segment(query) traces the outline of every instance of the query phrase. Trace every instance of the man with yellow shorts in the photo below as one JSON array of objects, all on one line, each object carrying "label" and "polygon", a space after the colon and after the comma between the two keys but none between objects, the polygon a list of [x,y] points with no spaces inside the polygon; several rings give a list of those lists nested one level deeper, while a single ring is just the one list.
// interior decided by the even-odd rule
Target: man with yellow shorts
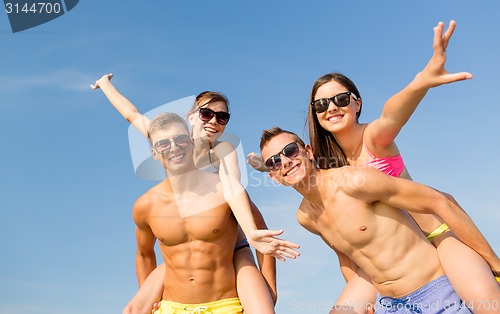
[{"label": "man with yellow shorts", "polygon": [[[167,173],[167,178],[150,189],[136,200],[133,210],[133,216],[136,226],[137,253],[136,258],[136,271],[141,288],[136,296],[143,304],[131,305],[136,297],[125,308],[124,313],[138,313],[143,310],[144,302],[149,303],[149,308],[159,294],[157,290],[162,289],[160,307],[155,313],[217,313],[238,314],[243,312],[236,287],[236,273],[233,259],[237,248],[238,224],[225,197],[218,174],[205,172],[195,167],[193,159],[194,144],[185,120],[173,113],[165,113],[157,116],[149,124],[148,131],[153,157],[161,162]],[[259,244],[269,245],[273,256],[277,249],[285,250],[291,245],[288,241],[272,238],[275,243],[270,244],[268,231],[257,230]],[[165,264],[156,269],[155,244],[157,240]]]},{"label": "man with yellow shorts", "polygon": [[195,304],[183,304],[175,302],[162,300],[160,304],[160,308],[153,313],[157,314],[200,314],[204,313],[217,314],[228,314],[226,313],[242,314],[243,310],[239,300],[239,298],[230,298],[222,300],[207,303]]}]

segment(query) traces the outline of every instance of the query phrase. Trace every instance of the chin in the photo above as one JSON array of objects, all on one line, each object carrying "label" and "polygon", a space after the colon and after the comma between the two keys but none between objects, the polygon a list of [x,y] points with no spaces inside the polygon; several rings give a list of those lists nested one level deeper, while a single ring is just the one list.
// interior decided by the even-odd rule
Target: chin
[{"label": "chin", "polygon": [[[283,178],[283,185],[289,186],[293,186],[298,184],[303,181],[304,176],[303,173],[303,169],[299,169],[293,176]],[[299,173],[300,172],[302,173]]]}]

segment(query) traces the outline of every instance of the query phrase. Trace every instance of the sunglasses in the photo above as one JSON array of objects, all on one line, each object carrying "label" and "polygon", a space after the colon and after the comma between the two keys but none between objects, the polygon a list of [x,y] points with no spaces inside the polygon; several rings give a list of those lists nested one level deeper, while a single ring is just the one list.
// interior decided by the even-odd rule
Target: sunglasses
[{"label": "sunglasses", "polygon": [[313,108],[316,113],[321,113],[327,110],[329,106],[330,102],[332,102],[338,107],[345,107],[349,105],[350,103],[350,96],[351,96],[356,100],[358,99],[355,94],[354,94],[350,92],[344,92],[328,98],[324,98],[315,100],[311,102],[311,104]]},{"label": "sunglasses", "polygon": [[282,161],[280,155],[282,155],[290,159],[291,158],[297,157],[299,153],[299,147],[297,142],[292,142],[285,146],[279,153],[272,156],[266,160],[265,165],[270,171],[275,171],[281,168],[282,164]]},{"label": "sunglasses", "polygon": [[191,138],[189,135],[185,134],[180,134],[171,139],[163,139],[156,142],[153,146],[153,147],[157,153],[162,154],[166,154],[171,148],[171,144],[173,141],[177,147],[182,148],[187,148],[191,143]]},{"label": "sunglasses", "polygon": [[199,117],[202,121],[207,122],[211,120],[214,116],[215,115],[217,123],[221,125],[225,125],[229,122],[230,116],[230,114],[226,112],[216,112],[208,108],[200,108],[199,111]]}]

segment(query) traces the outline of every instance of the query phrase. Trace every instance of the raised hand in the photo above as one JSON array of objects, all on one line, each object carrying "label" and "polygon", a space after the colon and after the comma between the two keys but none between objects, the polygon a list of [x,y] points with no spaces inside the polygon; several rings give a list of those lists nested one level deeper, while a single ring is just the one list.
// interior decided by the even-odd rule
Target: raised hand
[{"label": "raised hand", "polygon": [[445,64],[447,57],[446,50],[452,35],[456,27],[456,21],[451,20],[448,28],[443,36],[444,27],[444,23],[440,21],[434,29],[434,37],[433,46],[434,52],[432,57],[422,72],[418,74],[423,80],[425,85],[429,88],[435,87],[441,85],[473,78],[472,74],[467,72],[449,73],[445,68]]},{"label": "raised hand", "polygon": [[103,82],[109,82],[113,76],[113,75],[114,74],[111,73],[103,75],[100,79],[95,82],[95,84],[91,84],[90,87],[94,90],[98,89]]},{"label": "raised hand", "polygon": [[276,231],[274,230],[256,230],[248,237],[248,241],[250,245],[263,254],[272,256],[284,262],[286,258],[294,259],[301,254],[295,250],[301,247],[297,244],[281,239],[275,237],[283,234],[283,230]]},{"label": "raised hand", "polygon": [[269,171],[267,167],[265,166],[264,162],[260,156],[253,152],[252,152],[247,155],[247,162],[250,166],[256,170],[263,172],[267,172]]}]

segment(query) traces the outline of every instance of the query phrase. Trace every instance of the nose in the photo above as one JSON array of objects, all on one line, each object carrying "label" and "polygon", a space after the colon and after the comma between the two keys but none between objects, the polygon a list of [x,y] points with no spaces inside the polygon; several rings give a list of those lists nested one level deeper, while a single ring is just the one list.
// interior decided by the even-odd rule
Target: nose
[{"label": "nose", "polygon": [[170,139],[171,144],[170,149],[171,153],[173,150],[174,152],[180,150],[181,148],[176,144],[174,139]]},{"label": "nose", "polygon": [[326,111],[335,111],[339,110],[339,107],[335,105],[335,104],[332,99],[328,99],[329,104],[328,106],[328,110]]},{"label": "nose", "polygon": [[292,160],[284,155],[285,154],[280,154],[281,158],[281,164],[282,162],[281,167],[283,168],[287,168],[292,164]]},{"label": "nose", "polygon": [[217,124],[217,115],[215,114],[214,113],[213,117],[207,122],[214,125]]}]

